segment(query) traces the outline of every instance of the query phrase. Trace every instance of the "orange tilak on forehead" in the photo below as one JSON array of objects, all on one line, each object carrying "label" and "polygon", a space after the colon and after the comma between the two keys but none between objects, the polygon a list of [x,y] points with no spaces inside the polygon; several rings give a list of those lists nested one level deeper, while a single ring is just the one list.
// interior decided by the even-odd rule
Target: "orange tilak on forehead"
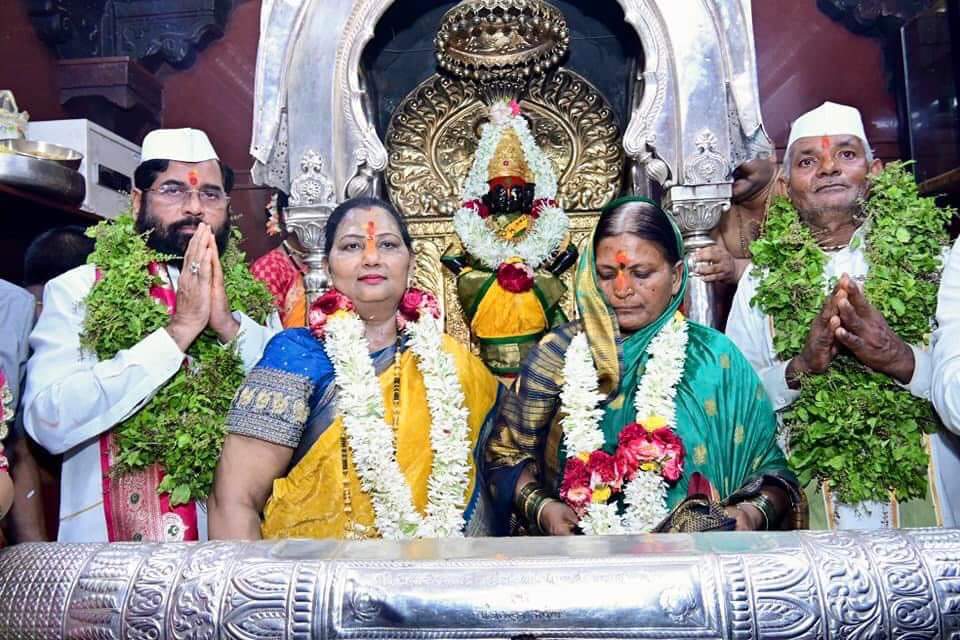
[{"label": "orange tilak on forehead", "polygon": [[191,186],[196,186],[199,182],[199,178],[198,174],[196,170],[190,170],[188,174],[188,181]]},{"label": "orange tilak on forehead", "polygon": [[622,249],[616,253],[615,258],[617,262],[618,268],[615,285],[618,289],[624,289],[627,285],[627,277],[625,271],[627,264],[627,255]]},{"label": "orange tilak on forehead", "polygon": [[376,226],[374,221],[371,220],[367,222],[366,229],[367,234],[366,237],[366,242],[365,249],[368,251],[372,250],[375,246],[375,238]]},{"label": "orange tilak on forehead", "polygon": [[822,149],[824,153],[828,153],[831,147],[831,141],[829,136],[823,135],[820,141]]}]

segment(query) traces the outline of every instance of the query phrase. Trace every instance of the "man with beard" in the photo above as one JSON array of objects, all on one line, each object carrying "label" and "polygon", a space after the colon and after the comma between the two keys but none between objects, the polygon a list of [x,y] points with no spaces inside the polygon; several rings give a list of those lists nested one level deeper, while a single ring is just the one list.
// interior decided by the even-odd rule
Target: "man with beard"
[{"label": "man with beard", "polygon": [[[747,269],[739,284],[725,331],[756,369],[776,410],[796,409],[809,399],[801,388],[831,370],[852,371],[850,366],[838,362],[838,353],[861,363],[869,371],[880,373],[897,383],[876,394],[907,393],[929,403],[932,369],[930,352],[901,338],[863,292],[871,269],[866,249],[886,239],[872,236],[872,225],[862,225],[870,178],[882,172],[882,162],[872,156],[859,111],[851,107],[828,102],[794,121],[785,156],[783,182],[798,219],[813,237],[804,268],[790,262],[794,272],[818,285],[814,290],[826,294],[821,309],[811,308],[812,322],[800,338],[793,357],[781,357],[773,338],[789,339],[786,316],[803,317],[805,308],[792,275]],[[812,528],[867,528],[933,525],[955,526],[960,510],[953,507],[944,479],[960,474],[960,462],[949,446],[949,434],[942,431],[927,439],[919,434],[911,442],[916,451],[894,451],[927,462],[923,470],[930,472],[926,498],[906,499],[895,484],[884,483],[882,493],[890,500],[874,499],[848,504],[835,495],[843,495],[833,477],[808,485]],[[864,447],[855,460],[837,459],[836,476],[866,478],[875,456],[893,455]],[[792,415],[788,436],[793,460],[802,465],[813,456],[824,457],[822,448],[814,454],[796,449],[794,439],[813,417],[805,412]],[[763,292],[781,291],[791,298],[777,318],[764,312]],[[838,402],[856,403],[853,389],[829,390],[816,400],[831,402],[827,395],[838,392]],[[794,233],[777,243],[770,239],[771,252],[787,252],[797,245]],[[868,425],[852,424],[840,428],[847,433],[841,446],[857,446],[854,434]],[[883,429],[896,422],[896,415],[887,420],[866,406],[863,421],[880,419]],[[809,276],[813,264],[814,256],[823,256],[823,272]],[[865,465],[851,474],[846,465]],[[939,246],[930,262],[939,264]]]},{"label": "man with beard", "polygon": [[[234,178],[229,168],[222,164],[205,134],[195,129],[153,130],[143,141],[141,163],[135,171],[132,200],[137,232],[147,233],[146,247],[173,257],[167,264],[150,263],[149,295],[170,315],[167,324],[106,359],[100,359],[81,344],[89,298],[96,282],[112,273],[104,264],[86,264],[50,281],[45,287],[42,312],[30,339],[33,355],[29,361],[23,418],[27,432],[51,453],[64,453],[61,484],[59,541],[80,542],[136,540],[151,541],[206,539],[205,505],[193,501],[176,505],[154,485],[164,477],[157,464],[146,473],[119,476],[113,472],[117,442],[111,438],[113,429],[139,412],[184,367],[186,350],[209,328],[223,344],[234,343],[245,370],[252,369],[279,323],[274,314],[265,328],[240,312],[231,312],[220,258],[231,236],[227,203]],[[129,322],[138,326],[146,319],[130,317]],[[129,259],[122,255],[110,259],[121,262]]]}]

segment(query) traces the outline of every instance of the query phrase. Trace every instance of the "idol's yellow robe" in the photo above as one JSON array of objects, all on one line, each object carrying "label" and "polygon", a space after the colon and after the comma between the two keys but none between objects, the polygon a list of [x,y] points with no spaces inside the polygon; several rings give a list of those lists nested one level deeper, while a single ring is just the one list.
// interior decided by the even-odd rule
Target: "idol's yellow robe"
[{"label": "idol's yellow robe", "polygon": [[[289,329],[277,335],[266,348],[264,356],[238,392],[227,421],[230,432],[294,448],[293,463],[285,476],[274,480],[273,491],[264,509],[261,533],[264,538],[378,538],[372,502],[360,483],[337,408],[333,369],[321,343],[306,329]],[[411,489],[414,505],[421,514],[425,514],[433,457],[430,438],[431,420],[424,383],[413,352],[402,347],[398,363],[395,358],[395,346],[371,354],[382,390],[385,413],[385,426],[395,425],[396,459]],[[472,462],[469,483],[463,502],[467,535],[486,535],[488,509],[482,482],[477,482],[477,460],[489,427],[499,388],[496,379],[467,348],[445,335],[442,348],[453,357],[469,414]],[[394,381],[400,376],[399,414],[395,422]]]}]

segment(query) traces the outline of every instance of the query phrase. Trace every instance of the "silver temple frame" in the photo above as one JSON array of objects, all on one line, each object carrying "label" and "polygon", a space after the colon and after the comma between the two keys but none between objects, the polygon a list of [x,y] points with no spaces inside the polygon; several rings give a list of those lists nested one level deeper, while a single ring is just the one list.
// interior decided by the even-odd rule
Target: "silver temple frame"
[{"label": "silver temple frame", "polygon": [[[744,160],[772,152],[772,145],[763,128],[760,112],[750,0],[604,0],[619,3],[642,43],[645,68],[636,72],[636,97],[623,140],[624,150],[643,176],[664,188],[664,206],[677,217],[690,250],[710,243],[709,232],[729,206],[732,168]],[[316,0],[264,0],[258,61],[254,131],[251,152],[255,159],[254,180],[289,192],[305,154],[318,154],[327,169],[324,178],[333,183],[337,201],[362,193],[377,193],[381,173],[387,165],[387,151],[374,126],[361,61],[363,50],[372,38],[378,21],[395,0],[320,1]],[[303,236],[318,266],[322,259],[322,235],[315,232],[336,202],[299,201],[292,209],[288,225]],[[695,277],[691,287],[691,312],[695,319],[713,324],[709,287]],[[308,288],[314,293],[320,282],[317,268]]]}]

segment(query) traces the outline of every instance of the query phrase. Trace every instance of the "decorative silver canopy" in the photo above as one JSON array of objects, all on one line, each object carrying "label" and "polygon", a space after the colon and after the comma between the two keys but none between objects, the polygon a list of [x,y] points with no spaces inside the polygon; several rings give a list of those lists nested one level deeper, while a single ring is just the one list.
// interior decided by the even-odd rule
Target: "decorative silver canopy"
[{"label": "decorative silver canopy", "polygon": [[[657,182],[665,193],[664,204],[684,227],[687,252],[713,242],[708,234],[729,203],[732,170],[743,161],[772,152],[772,144],[762,128],[750,0],[604,0],[618,3],[641,43],[642,62],[630,76],[632,103],[621,145],[631,164],[631,189],[644,194]],[[373,96],[367,91],[363,55],[381,17],[397,0],[263,0],[256,77],[255,104],[251,149],[254,180],[290,192],[298,161],[309,151],[322,156],[339,202],[351,194],[378,192],[388,163],[387,150],[373,123]],[[540,71],[558,61],[568,45],[569,33],[560,13],[542,0],[468,0],[451,9],[437,37],[441,67],[514,86],[513,72],[531,61]],[[478,55],[503,34],[496,25],[513,18],[524,20],[524,32],[546,43],[539,49],[520,39],[514,55],[478,62]],[[695,320],[714,325],[711,286],[695,275],[691,280],[688,311]],[[316,253],[309,227],[322,218],[310,213],[292,230],[299,235],[304,227],[306,249]],[[322,281],[319,256],[313,260],[308,290]]]},{"label": "decorative silver canopy", "polygon": [[92,544],[88,545],[24,544],[0,552],[0,637],[7,639],[252,639],[603,638],[795,639],[872,638],[956,638],[960,624],[960,531],[932,529],[882,532],[669,534],[632,537],[471,539],[402,543],[382,542],[293,541],[249,543]]}]

